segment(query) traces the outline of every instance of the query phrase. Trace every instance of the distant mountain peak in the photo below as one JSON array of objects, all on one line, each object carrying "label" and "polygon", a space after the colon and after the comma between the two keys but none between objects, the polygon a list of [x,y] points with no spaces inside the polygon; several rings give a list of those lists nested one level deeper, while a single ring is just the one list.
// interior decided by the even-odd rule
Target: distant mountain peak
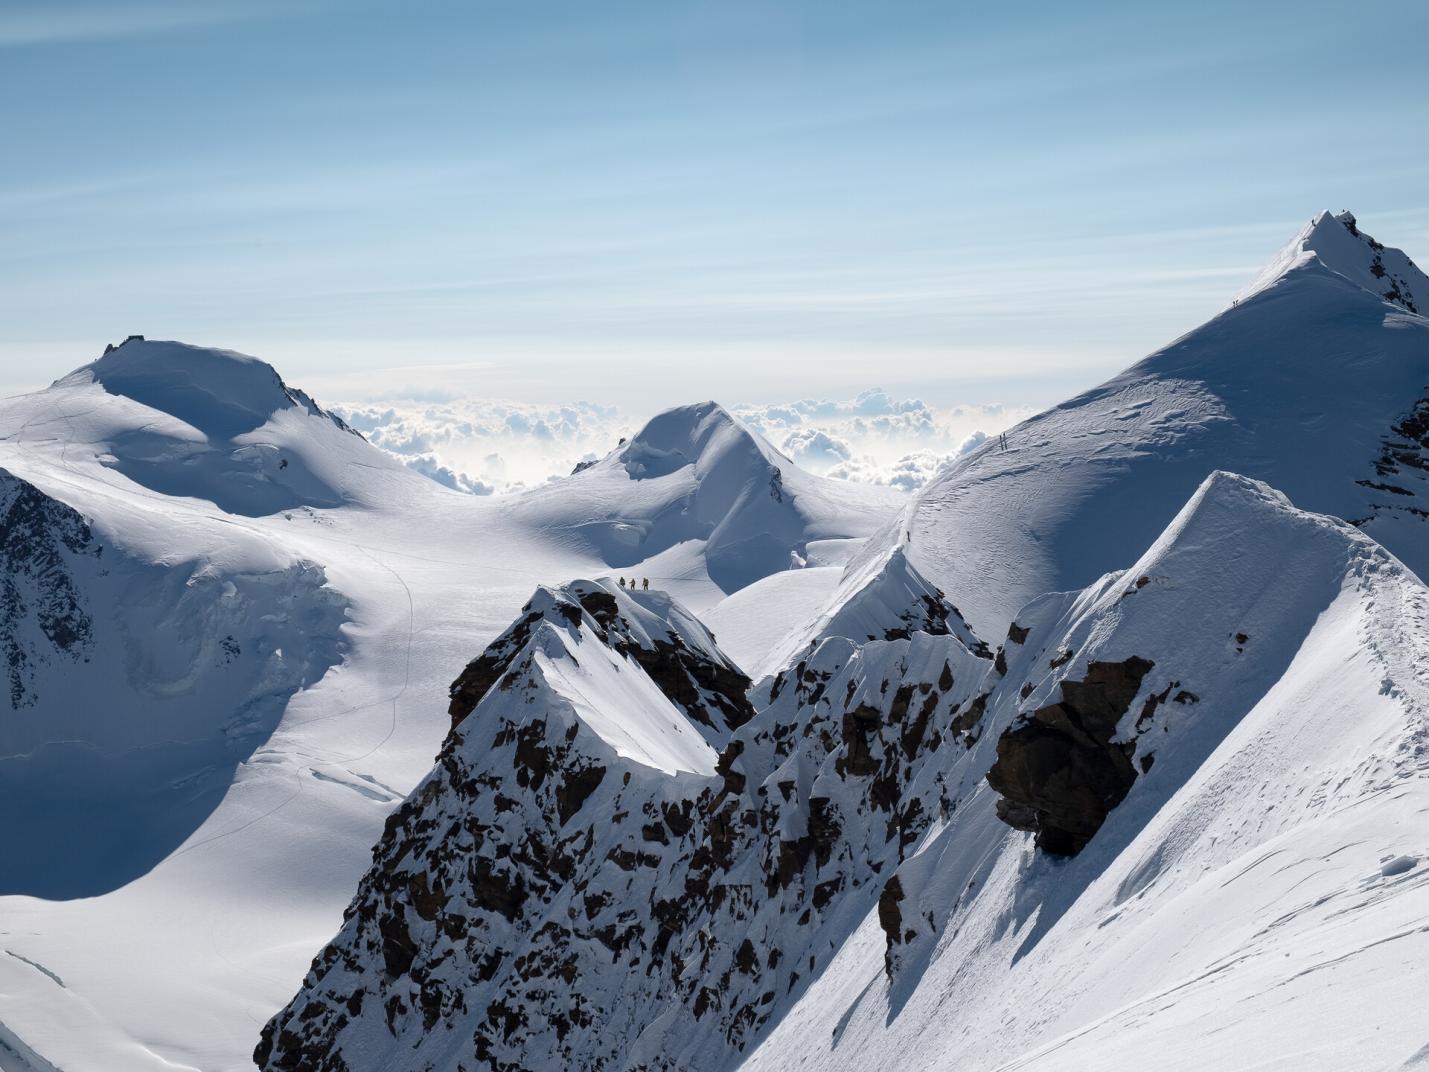
[{"label": "distant mountain peak", "polygon": [[698,465],[716,452],[722,453],[732,447],[741,448],[745,456],[777,468],[782,459],[775,450],[717,402],[706,401],[673,408],[656,415],[632,438],[618,450],[616,457],[633,479],[645,479],[666,476],[688,465]]},{"label": "distant mountain peak", "polygon": [[1336,214],[1324,210],[1301,229],[1267,266],[1251,285],[1238,295],[1237,301],[1243,301],[1273,286],[1282,278],[1309,265],[1318,265],[1412,313],[1429,314],[1429,279],[1402,250],[1386,246],[1361,230],[1353,213],[1346,210]]},{"label": "distant mountain peak", "polygon": [[263,426],[275,412],[297,406],[357,435],[344,421],[319,407],[304,391],[289,387],[271,365],[255,357],[228,350],[201,347],[175,341],[148,340],[135,334],[117,346],[109,346],[101,357],[66,376],[56,384],[97,383],[111,394],[120,395],[184,421],[212,440],[230,440]]}]

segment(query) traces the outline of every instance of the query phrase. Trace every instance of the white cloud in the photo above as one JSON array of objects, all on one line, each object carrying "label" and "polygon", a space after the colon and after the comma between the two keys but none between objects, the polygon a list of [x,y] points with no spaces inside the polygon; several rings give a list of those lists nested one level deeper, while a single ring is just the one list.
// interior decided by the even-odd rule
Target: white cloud
[{"label": "white cloud", "polygon": [[[602,458],[624,437],[634,436],[647,418],[623,415],[617,407],[582,401],[566,405],[542,405],[403,392],[402,396],[331,407],[375,444],[445,486],[481,495],[515,491],[570,473],[577,464]],[[919,399],[896,397],[877,387],[847,399],[808,399],[732,407],[732,411],[804,469],[831,477],[914,490],[928,481],[942,465],[1032,413],[1029,409],[989,405],[937,408]]]},{"label": "white cloud", "polygon": [[926,483],[944,463],[979,446],[990,436],[1033,414],[1031,407],[1008,407],[998,404],[937,408],[917,398],[897,398],[881,388],[871,388],[848,400],[814,399],[735,407],[736,414],[808,470],[835,478],[887,485],[912,491]]}]

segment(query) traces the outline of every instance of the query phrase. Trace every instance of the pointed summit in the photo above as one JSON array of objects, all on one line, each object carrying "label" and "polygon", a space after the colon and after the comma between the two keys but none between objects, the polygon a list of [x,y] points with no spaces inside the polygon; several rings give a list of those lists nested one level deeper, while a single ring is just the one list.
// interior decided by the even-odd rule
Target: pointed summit
[{"label": "pointed summit", "polygon": [[896,510],[902,498],[895,490],[852,484],[808,474],[718,403],[710,401],[669,409],[653,417],[639,433],[599,461],[564,479],[528,492],[515,509],[546,530],[570,532],[613,569],[633,568],[655,580],[707,575],[718,595],[732,593],[766,576],[803,564],[811,541],[861,539],[878,530]]},{"label": "pointed summit", "polygon": [[983,637],[1003,636],[1021,605],[1043,592],[1079,589],[1129,560],[1156,537],[1210,473],[1220,468],[1270,483],[1303,508],[1356,522],[1422,575],[1429,574],[1425,522],[1429,509],[1423,452],[1429,449],[1422,414],[1429,409],[1429,320],[1411,311],[1429,309],[1429,283],[1408,258],[1365,235],[1352,216],[1322,214],[1309,224],[1246,293],[1252,297],[1179,338],[1114,378],[1011,429],[1004,440],[958,458],[915,496],[904,516],[911,565],[964,612],[970,627]]},{"label": "pointed summit", "polygon": [[713,400],[664,411],[651,419],[639,433],[613,455],[634,480],[667,476],[690,464],[696,466],[696,476],[702,477],[728,463],[730,455],[739,455],[741,467],[762,465],[776,469],[793,464],[762,438]]},{"label": "pointed summit", "polygon": [[1275,285],[1290,273],[1310,267],[1327,270],[1372,293],[1413,313],[1429,314],[1429,279],[1402,250],[1387,247],[1359,229],[1355,216],[1348,210],[1335,215],[1325,210],[1307,224],[1277,255],[1249,287],[1238,295],[1237,301],[1243,301]]}]

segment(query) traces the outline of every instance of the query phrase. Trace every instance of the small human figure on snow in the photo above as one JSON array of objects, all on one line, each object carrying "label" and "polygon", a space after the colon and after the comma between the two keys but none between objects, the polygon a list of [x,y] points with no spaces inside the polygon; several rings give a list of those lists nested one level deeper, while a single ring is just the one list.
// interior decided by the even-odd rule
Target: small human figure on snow
[{"label": "small human figure on snow", "polygon": [[625,586],[625,580],[623,576],[618,578],[618,583],[622,590]]},{"label": "small human figure on snow", "polygon": [[647,591],[649,590],[649,581],[648,577],[642,578],[642,590]]}]

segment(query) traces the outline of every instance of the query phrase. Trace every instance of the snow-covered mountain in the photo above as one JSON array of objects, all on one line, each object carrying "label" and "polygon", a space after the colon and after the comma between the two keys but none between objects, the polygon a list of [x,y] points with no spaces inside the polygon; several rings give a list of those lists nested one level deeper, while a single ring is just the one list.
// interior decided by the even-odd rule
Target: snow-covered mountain
[{"label": "snow-covered mountain", "polygon": [[980,636],[1001,637],[1020,606],[1040,593],[1081,587],[1133,557],[1160,531],[1210,471],[1221,468],[1264,480],[1303,507],[1357,522],[1422,575],[1429,575],[1429,497],[1426,416],[1429,408],[1429,319],[1429,279],[1400,251],[1383,247],[1359,229],[1352,216],[1323,213],[1298,234],[1235,305],[1103,385],[1036,416],[1006,433],[1007,450],[995,440],[956,461],[912,500],[901,523],[910,561],[929,581],[950,594]]},{"label": "snow-covered mountain", "polygon": [[[1419,1010],[1429,939],[1429,703],[1424,476],[1429,470],[1429,289],[1408,258],[1367,238],[1352,217],[1319,216],[1223,314],[1125,373],[957,462],[914,500],[807,475],[712,402],[669,411],[595,465],[523,495],[483,499],[449,491],[377,450],[262,362],[229,352],[133,339],[43,391],[0,402],[0,626],[10,707],[1,712],[0,1069],[251,1069],[295,1070],[590,1068],[1402,1068],[1424,1059]],[[620,587],[611,575],[649,577],[650,591]]]},{"label": "snow-covered mountain", "polygon": [[663,582],[707,574],[722,593],[732,593],[766,576],[810,563],[844,562],[855,544],[879,529],[904,500],[896,490],[818,477],[803,470],[715,402],[707,402],[665,411],[603,459],[565,479],[524,494],[515,508],[518,517],[542,531],[563,534],[610,566]]},{"label": "snow-covered mountain", "polygon": [[0,875],[0,892],[69,898],[106,892],[138,876],[174,850],[212,811],[230,784],[234,771],[274,729],[291,694],[318,679],[340,658],[344,600],[327,585],[321,568],[301,560],[280,568],[213,573],[193,562],[155,563],[98,536],[78,512],[0,469],[0,641],[8,676],[8,705],[0,725],[0,808],[13,819],[0,825],[0,855],[11,862]]},{"label": "snow-covered mountain", "polygon": [[[655,608],[672,596],[700,609],[724,597],[703,552],[730,555],[745,531],[761,568],[787,568],[794,553],[840,562],[897,511],[893,498],[807,477],[711,405],[657,419],[630,451],[665,444],[665,474],[588,471],[528,497],[483,500],[449,491],[377,450],[261,361],[232,352],[133,338],[41,392],[0,401],[4,577],[0,618],[8,698],[0,723],[0,849],[8,863],[0,877],[0,1068],[13,1050],[40,1068],[249,1068],[254,1039],[338,924],[391,808],[425,775],[449,728],[452,675],[502,632],[536,586],[615,572],[591,518],[645,526],[645,546],[658,560],[629,559],[656,587],[638,598]],[[637,614],[626,647],[668,619],[685,648],[656,647],[649,673],[673,672],[707,632],[691,615]],[[711,726],[695,721],[690,756],[703,756]],[[707,682],[724,689],[740,672],[727,663]]]}]

